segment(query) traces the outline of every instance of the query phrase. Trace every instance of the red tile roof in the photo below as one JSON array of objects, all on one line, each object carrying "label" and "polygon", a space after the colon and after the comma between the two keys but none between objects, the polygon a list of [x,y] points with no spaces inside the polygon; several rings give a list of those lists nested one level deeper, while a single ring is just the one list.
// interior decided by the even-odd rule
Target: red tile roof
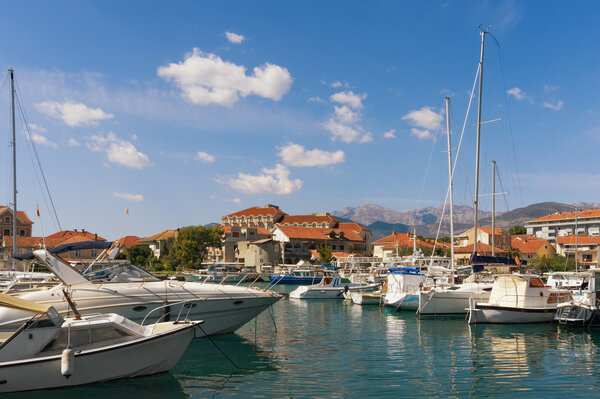
[{"label": "red tile roof", "polygon": [[572,235],[557,237],[557,243],[562,244],[569,244],[575,245],[576,241],[578,245],[593,244],[600,244],[600,236],[591,236],[587,235],[579,234],[576,240],[576,235]]},{"label": "red tile roof", "polygon": [[341,222],[338,224],[338,228],[346,230],[359,231],[370,231],[369,229],[364,226],[360,225],[359,223],[351,222]]},{"label": "red tile roof", "polygon": [[273,207],[259,207],[255,206],[255,207],[248,208],[225,216],[230,217],[237,216],[235,217],[245,216],[265,216],[269,215],[273,216],[278,215],[287,215],[286,213],[277,208]]},{"label": "red tile roof", "polygon": [[159,241],[166,240],[170,238],[175,238],[179,235],[177,230],[170,230],[168,229],[156,234],[142,239],[143,242],[155,241]]},{"label": "red tile roof", "polygon": [[[19,218],[25,223],[29,224],[33,224],[33,223],[28,217],[24,211],[17,211],[18,218]],[[4,212],[5,210],[9,210],[11,213],[12,215],[12,209],[5,206],[0,206],[0,214]]]},{"label": "red tile roof", "polygon": [[355,257],[360,255],[355,253],[337,252],[333,251],[332,254],[333,256],[339,259],[342,258]]},{"label": "red tile roof", "polygon": [[[17,236],[17,247],[22,248],[37,248],[41,246],[42,237],[33,237]],[[6,248],[12,248],[12,240],[13,240],[12,236],[4,236],[2,246]]]},{"label": "red tile roof", "polygon": [[[494,229],[495,235],[499,235],[508,234],[504,229],[498,228],[496,228]],[[480,230],[488,234],[492,234],[492,228],[484,227],[479,227]]]},{"label": "red tile roof", "polygon": [[547,240],[531,236],[521,235],[516,236],[511,236],[511,247],[518,249],[522,254],[531,254],[536,253],[543,245],[552,246]]},{"label": "red tile roof", "polygon": [[122,237],[117,240],[122,247],[127,247],[140,245],[142,241],[140,237],[134,236],[125,236],[123,237]]},{"label": "red tile roof", "polygon": [[344,238],[349,241],[353,241],[364,242],[363,238],[353,232],[339,229],[325,228],[319,228],[284,226],[277,226],[287,237],[295,239],[302,239],[325,240],[331,240],[329,234],[332,232],[339,234],[343,231]]},{"label": "red tile roof", "polygon": [[408,233],[401,233],[391,232],[393,233],[389,235],[373,242],[373,245],[380,245],[388,243],[395,242],[399,240],[410,240],[412,236]]},{"label": "red tile roof", "polygon": [[312,227],[313,222],[317,224],[317,228],[321,226],[323,222],[329,225],[333,223],[335,227],[339,222],[338,220],[330,215],[286,215],[276,224],[281,225],[288,224],[292,226],[297,223],[300,228],[305,222],[308,227]]},{"label": "red tile roof", "polygon": [[[575,220],[575,211],[571,212],[563,212],[550,214],[533,220],[531,220],[527,223],[547,221],[566,220]],[[588,218],[600,218],[600,209],[594,209],[592,210],[580,211],[578,217],[579,219]]]},{"label": "red tile roof", "polygon": [[[470,244],[463,247],[455,247],[454,251],[456,255],[457,254],[469,254],[473,253],[474,245]],[[481,242],[478,242],[478,254],[488,253],[491,254],[492,250],[492,246]],[[507,252],[499,248],[495,248],[495,254],[504,254]]]},{"label": "red tile roof", "polygon": [[[386,237],[380,239],[374,242],[373,245],[383,245],[383,248],[394,248],[402,246],[408,246],[412,247],[414,243],[413,235],[409,233],[397,233],[393,232],[392,234]],[[428,247],[433,248],[434,243],[434,239],[430,239],[422,240],[416,237],[416,245],[420,247]],[[438,242],[437,247],[449,246],[449,244],[445,243]]]}]

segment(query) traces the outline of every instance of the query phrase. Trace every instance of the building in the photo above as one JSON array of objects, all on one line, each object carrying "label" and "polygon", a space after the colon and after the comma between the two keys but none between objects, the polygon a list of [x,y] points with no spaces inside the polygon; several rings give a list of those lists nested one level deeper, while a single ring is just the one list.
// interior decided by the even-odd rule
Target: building
[{"label": "building", "polygon": [[[495,228],[494,241],[494,245],[496,248],[507,249],[511,244],[511,236],[504,230],[500,228]],[[474,244],[474,228],[472,228],[455,237],[456,247],[463,247]],[[485,227],[478,227],[477,242],[492,246],[492,229]]]},{"label": "building", "polygon": [[370,253],[370,242],[366,242],[364,236],[361,236],[361,230],[355,231],[354,223],[350,223],[342,228],[320,228],[306,227],[278,226],[273,229],[273,240],[280,243],[281,248],[283,251],[283,259],[285,264],[294,264],[301,260],[310,261],[312,255],[311,251],[316,251],[323,243],[331,248],[333,252],[344,252],[366,256]]},{"label": "building", "polygon": [[287,214],[280,210],[278,206],[270,204],[268,204],[264,207],[253,207],[242,210],[222,217],[222,226],[262,227],[270,231],[274,226],[278,222]]},{"label": "building", "polygon": [[[13,236],[13,211],[10,207],[0,206],[0,240],[5,236]],[[17,237],[32,237],[32,227],[33,223],[28,217],[25,212],[21,211],[17,211]]]},{"label": "building", "polygon": [[600,267],[599,261],[600,243],[600,236],[592,236],[579,234],[577,237],[575,235],[561,236],[557,237],[556,241],[556,250],[558,254],[573,259],[576,254],[579,267],[583,266],[584,268],[595,267]]},{"label": "building", "polygon": [[549,259],[553,257],[556,253],[556,249],[554,247],[548,240],[526,235],[516,235],[511,237],[511,247],[519,250],[523,258],[528,259],[540,259],[544,258]]},{"label": "building", "polygon": [[157,234],[141,239],[141,243],[149,246],[152,251],[155,258],[158,259],[165,254],[166,246],[169,239],[175,239],[178,235],[178,230],[171,230],[167,229]]},{"label": "building", "polygon": [[581,235],[585,234],[591,236],[600,236],[600,209],[579,211],[576,219],[576,212],[563,212],[551,214],[526,222],[524,226],[526,230],[527,235],[549,240],[553,244],[557,242],[557,237],[567,236],[575,234],[575,226],[577,225],[578,234]]},{"label": "building", "polygon": [[[272,238],[272,233],[263,227],[247,227],[226,225],[220,227],[223,231],[223,243],[221,248],[209,248],[206,261],[211,263],[224,262],[228,263],[235,262],[245,263],[245,259],[250,259],[255,257],[245,253],[239,254],[239,244],[243,242],[246,249],[249,243],[255,243],[262,240]],[[263,259],[263,263],[270,263],[270,261],[266,261],[258,255],[259,259]],[[257,266],[254,264],[245,264],[249,266]]]},{"label": "building", "polygon": [[[391,232],[393,233],[372,243],[373,249],[373,257],[386,258],[398,256],[398,249],[402,247],[408,247],[412,248],[416,245],[417,248],[429,248],[433,249],[434,246],[433,241],[423,240],[409,233],[401,233]],[[437,247],[445,246],[446,245],[438,242]]]}]

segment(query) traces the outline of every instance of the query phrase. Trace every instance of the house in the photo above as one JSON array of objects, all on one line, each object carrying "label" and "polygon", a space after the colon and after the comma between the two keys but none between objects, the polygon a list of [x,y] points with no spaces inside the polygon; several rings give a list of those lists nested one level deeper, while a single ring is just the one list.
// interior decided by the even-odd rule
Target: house
[{"label": "house", "polygon": [[140,237],[134,236],[125,236],[120,238],[116,241],[120,244],[121,247],[125,248],[133,246],[137,246],[142,244],[142,240]]},{"label": "house", "polygon": [[548,240],[526,235],[516,235],[511,237],[511,247],[519,250],[523,258],[530,259],[540,259],[544,258],[549,259],[553,257],[556,253],[556,249],[554,247]]},{"label": "house", "polygon": [[559,212],[551,214],[526,222],[524,226],[526,230],[527,235],[549,240],[553,244],[557,242],[557,238],[563,236],[574,235],[577,224],[578,235],[600,236],[600,209],[594,209],[576,212]]},{"label": "house", "polygon": [[273,240],[280,243],[283,253],[284,263],[289,264],[297,263],[300,260],[310,260],[312,255],[311,251],[317,251],[320,245],[325,244],[329,246],[333,252],[346,252],[366,256],[370,251],[366,245],[365,238],[358,233],[354,231],[354,227],[345,225],[343,229],[337,228],[321,228],[305,227],[277,226],[272,230],[273,234]]},{"label": "house", "polygon": [[[433,248],[434,246],[433,240],[423,240],[409,233],[401,233],[391,232],[393,233],[372,243],[374,257],[385,258],[398,256],[398,249],[402,247],[408,247],[413,248],[413,246],[420,248]],[[438,242],[437,247],[446,245]]]},{"label": "house", "polygon": [[280,210],[278,206],[270,204],[268,204],[264,207],[251,207],[222,217],[222,226],[233,226],[256,227],[262,227],[268,230],[272,229],[275,223],[279,222],[287,214]]},{"label": "house", "polygon": [[579,266],[590,267],[600,267],[599,259],[600,245],[600,236],[592,236],[580,234],[576,235],[560,236],[556,238],[556,249],[558,254],[573,259],[576,254]]},{"label": "house", "polygon": [[158,259],[165,254],[166,246],[168,239],[175,239],[178,235],[179,230],[172,230],[168,229],[154,235],[141,239],[141,243],[149,246],[152,251],[154,256]]},{"label": "house", "polygon": [[[223,244],[221,248],[209,248],[208,252],[207,261],[212,263],[219,262],[245,262],[239,259],[240,256],[244,259],[255,258],[249,255],[239,255],[238,248],[239,243],[245,242],[248,243],[272,238],[272,233],[263,227],[247,227],[224,225],[220,227],[223,232]],[[259,256],[259,259],[265,259]],[[253,263],[251,266],[255,266]]]},{"label": "house", "polygon": [[[496,248],[507,249],[511,244],[511,236],[504,229],[498,228],[494,228],[494,235],[491,228],[483,227],[478,227],[477,242],[483,243],[490,246],[492,245],[492,235],[494,236],[494,245]],[[472,228],[455,237],[455,240],[457,247],[463,247],[474,244],[474,228]]]},{"label": "house", "polygon": [[[0,240],[5,236],[13,236],[13,211],[11,208],[4,206],[0,206]],[[25,212],[21,211],[17,211],[17,236],[26,237],[31,237],[32,233],[32,227],[33,223],[28,217]]]}]

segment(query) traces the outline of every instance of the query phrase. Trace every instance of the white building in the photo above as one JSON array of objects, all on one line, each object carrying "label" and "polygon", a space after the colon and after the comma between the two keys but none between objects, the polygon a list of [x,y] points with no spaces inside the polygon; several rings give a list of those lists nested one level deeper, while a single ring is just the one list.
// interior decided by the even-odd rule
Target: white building
[{"label": "white building", "polygon": [[548,240],[555,245],[557,237],[562,237],[575,234],[575,227],[577,223],[577,233],[592,236],[600,236],[600,209],[580,211],[576,219],[576,212],[564,212],[551,214],[529,221],[524,224],[528,235]]}]

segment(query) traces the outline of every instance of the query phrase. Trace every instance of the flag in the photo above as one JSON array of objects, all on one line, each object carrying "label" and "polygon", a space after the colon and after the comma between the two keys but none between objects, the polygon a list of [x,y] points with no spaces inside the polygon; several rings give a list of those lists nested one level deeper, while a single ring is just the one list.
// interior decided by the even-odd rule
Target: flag
[{"label": "flag", "polygon": [[126,212],[126,215],[129,215],[129,210],[127,207],[125,214]]},{"label": "flag", "polygon": [[515,261],[517,266],[520,267],[521,267],[521,262],[519,258],[520,257],[515,257]]},{"label": "flag", "polygon": [[40,217],[39,206],[40,205],[36,204],[36,213],[37,217]]}]

